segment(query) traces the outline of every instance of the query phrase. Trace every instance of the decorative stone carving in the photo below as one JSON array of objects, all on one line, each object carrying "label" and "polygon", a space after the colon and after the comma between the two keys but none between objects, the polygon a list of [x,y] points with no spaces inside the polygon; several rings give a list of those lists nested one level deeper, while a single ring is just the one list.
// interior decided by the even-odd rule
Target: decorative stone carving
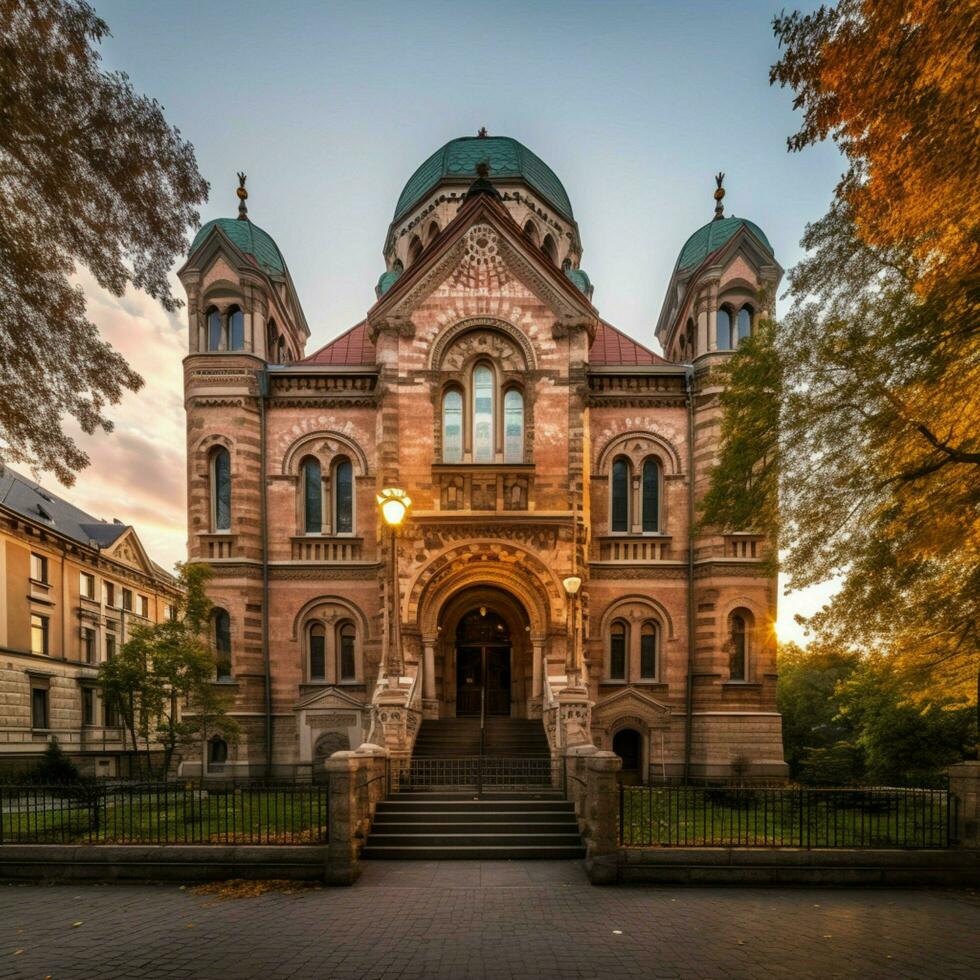
[{"label": "decorative stone carving", "polygon": [[449,371],[461,371],[466,363],[477,356],[484,355],[498,362],[505,371],[516,372],[523,371],[526,367],[523,354],[514,344],[500,334],[490,330],[482,331],[476,330],[464,334],[452,343],[442,359],[442,369]]}]

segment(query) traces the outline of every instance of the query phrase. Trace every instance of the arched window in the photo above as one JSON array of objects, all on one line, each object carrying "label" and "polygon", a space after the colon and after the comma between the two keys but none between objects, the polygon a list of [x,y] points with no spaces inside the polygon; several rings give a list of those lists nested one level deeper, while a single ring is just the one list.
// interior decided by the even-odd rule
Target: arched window
[{"label": "arched window", "polygon": [[687,361],[693,361],[695,353],[695,344],[696,328],[693,319],[689,319],[687,324],[684,345],[684,356]]},{"label": "arched window", "polygon": [[730,634],[730,681],[743,681],[747,679],[748,659],[748,618],[743,612],[733,612],[729,618]]},{"label": "arched window", "polygon": [[216,735],[208,741],[208,761],[210,765],[222,765],[226,763],[228,756],[228,744],[224,739]]},{"label": "arched window", "polygon": [[230,617],[226,610],[216,607],[212,612],[212,620],[213,638],[216,662],[216,679],[221,680],[232,677],[232,663],[231,640]]},{"label": "arched window", "polygon": [[409,247],[408,255],[409,265],[414,264],[420,256],[423,250],[423,245],[418,235],[414,235],[411,240]]},{"label": "arched window", "polygon": [[243,350],[245,346],[245,334],[244,313],[237,307],[231,307],[228,312],[228,323],[229,345],[229,350]]},{"label": "arched window", "polygon": [[222,349],[223,332],[222,327],[222,320],[220,314],[216,309],[213,308],[208,311],[206,316],[207,328],[207,349],[210,351],[217,351]]},{"label": "arched window", "polygon": [[335,533],[341,534],[352,533],[354,526],[353,468],[351,462],[346,457],[342,457],[334,464],[333,475],[334,521]]},{"label": "arched window", "polygon": [[474,461],[480,463],[492,463],[494,459],[494,378],[492,370],[486,365],[482,364],[476,367],[473,373],[473,437]]},{"label": "arched window", "polygon": [[717,350],[728,350],[732,348],[731,327],[731,318],[729,313],[726,308],[722,308],[717,311],[716,318],[716,324]]},{"label": "arched window", "polygon": [[647,532],[656,532],[660,530],[660,468],[658,462],[653,459],[648,459],[643,463],[642,478],[642,531]]},{"label": "arched window", "polygon": [[326,632],[323,623],[314,623],[309,627],[308,636],[308,677],[311,682],[326,681]]},{"label": "arched window", "polygon": [[230,456],[227,449],[218,446],[211,454],[211,518],[213,531],[228,531],[231,527],[231,475]]},{"label": "arched window", "polygon": [[270,319],[267,324],[267,343],[266,352],[267,358],[271,361],[275,361],[277,354],[278,331],[274,320]]},{"label": "arched window", "polygon": [[612,467],[611,496],[611,531],[616,532],[628,532],[629,526],[630,465],[627,459],[621,457],[614,460]]},{"label": "arched window", "polygon": [[278,340],[276,351],[276,363],[285,363],[286,359],[286,344],[284,336],[280,336]]},{"label": "arched window", "polygon": [[745,338],[751,336],[752,320],[752,310],[748,307],[743,307],[739,312],[737,316],[737,338],[739,342]]},{"label": "arched window", "polygon": [[432,221],[429,226],[427,237],[427,242],[431,243],[434,238],[437,237],[440,231],[440,227],[436,221]]},{"label": "arched window", "polygon": [[443,425],[442,454],[444,463],[461,463],[463,459],[463,400],[461,392],[455,389],[451,389],[444,394],[443,401]]},{"label": "arched window", "polygon": [[558,253],[556,242],[550,233],[545,235],[542,245],[542,249],[551,261],[553,263],[557,265]]},{"label": "arched window", "polygon": [[354,624],[348,622],[340,625],[338,629],[338,656],[337,675],[340,682],[352,682],[356,680],[356,668],[355,645],[356,636]]},{"label": "arched window", "polygon": [[658,644],[657,642],[658,636],[656,623],[647,622],[641,627],[640,644],[640,680],[652,680],[657,678],[658,674],[657,653]]},{"label": "arched window", "polygon": [[613,680],[626,680],[627,655],[628,643],[628,626],[622,621],[616,620],[612,625],[610,631],[610,644],[609,677]]},{"label": "arched window", "polygon": [[307,534],[320,534],[323,528],[322,479],[321,467],[319,461],[313,457],[307,457],[302,463],[304,500],[304,529]]},{"label": "arched window", "polygon": [[504,460],[508,463],[524,463],[524,402],[521,392],[512,388],[505,393],[504,400]]},{"label": "arched window", "polygon": [[528,220],[524,227],[524,233],[534,245],[539,245],[540,237],[536,226],[533,221]]}]

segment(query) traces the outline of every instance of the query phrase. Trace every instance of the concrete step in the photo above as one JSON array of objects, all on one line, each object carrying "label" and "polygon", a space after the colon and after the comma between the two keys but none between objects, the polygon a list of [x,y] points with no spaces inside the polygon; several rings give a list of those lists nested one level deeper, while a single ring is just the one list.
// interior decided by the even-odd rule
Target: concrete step
[{"label": "concrete step", "polygon": [[463,833],[405,834],[372,831],[368,847],[397,847],[401,846],[443,848],[485,846],[501,847],[506,846],[553,846],[582,847],[581,838],[577,831],[572,832],[531,834],[527,833],[469,832]]},{"label": "concrete step", "polygon": [[495,834],[533,836],[558,834],[565,835],[571,834],[577,838],[579,834],[576,819],[553,821],[534,821],[519,819],[510,823],[503,820],[485,821],[463,819],[454,822],[431,819],[414,822],[404,818],[394,819],[375,819],[372,830],[372,841],[379,835],[420,836],[437,836],[461,834]]},{"label": "concrete step", "polygon": [[389,800],[378,802],[377,813],[406,813],[410,812],[433,813],[444,813],[448,812],[469,813],[483,812],[488,813],[516,813],[531,812],[574,813],[573,803],[557,800],[523,801],[500,801],[501,805],[494,805],[494,801],[476,801],[472,802],[458,801]]},{"label": "concrete step", "polygon": [[495,811],[380,811],[376,814],[374,826],[394,824],[401,826],[452,825],[459,826],[481,824],[513,824],[530,825],[562,823],[569,824],[575,821],[574,813],[562,811]]},{"label": "concrete step", "polygon": [[501,845],[439,846],[418,846],[398,845],[375,847],[369,841],[361,853],[361,858],[369,860],[563,860],[585,858],[585,846],[545,845],[524,846],[505,844]]}]

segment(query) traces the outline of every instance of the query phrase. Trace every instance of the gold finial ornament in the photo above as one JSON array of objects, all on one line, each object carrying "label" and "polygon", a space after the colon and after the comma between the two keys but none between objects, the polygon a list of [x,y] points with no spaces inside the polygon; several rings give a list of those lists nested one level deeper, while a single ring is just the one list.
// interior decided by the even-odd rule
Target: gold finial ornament
[{"label": "gold finial ornament", "polygon": [[720,172],[715,176],[716,184],[716,189],[713,196],[716,203],[714,216],[714,220],[720,220],[724,218],[723,201],[726,192],[723,187],[723,183],[725,175],[724,172]]},{"label": "gold finial ornament", "polygon": [[244,172],[238,172],[239,186],[236,191],[239,201],[238,218],[241,220],[248,220],[246,201],[248,197],[248,192],[245,187],[247,176]]}]

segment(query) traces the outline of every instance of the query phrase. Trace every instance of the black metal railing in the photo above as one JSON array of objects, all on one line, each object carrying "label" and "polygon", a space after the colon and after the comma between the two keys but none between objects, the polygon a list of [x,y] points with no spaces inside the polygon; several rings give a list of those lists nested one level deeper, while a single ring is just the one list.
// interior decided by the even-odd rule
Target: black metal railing
[{"label": "black metal railing", "polygon": [[715,788],[680,786],[620,786],[620,841],[622,846],[718,846],[830,848],[945,848],[956,842],[957,799],[946,790],[889,788]]},{"label": "black metal railing", "polygon": [[204,788],[180,782],[124,784],[0,785],[0,844],[316,844],[328,841],[328,789],[326,785],[285,783],[239,784],[209,784]]},{"label": "black metal railing", "polygon": [[564,791],[564,768],[560,762],[554,762],[549,758],[497,758],[481,756],[454,758],[414,758],[401,762],[391,760],[389,791],[457,789],[477,792],[514,790],[537,791],[549,790]]}]

